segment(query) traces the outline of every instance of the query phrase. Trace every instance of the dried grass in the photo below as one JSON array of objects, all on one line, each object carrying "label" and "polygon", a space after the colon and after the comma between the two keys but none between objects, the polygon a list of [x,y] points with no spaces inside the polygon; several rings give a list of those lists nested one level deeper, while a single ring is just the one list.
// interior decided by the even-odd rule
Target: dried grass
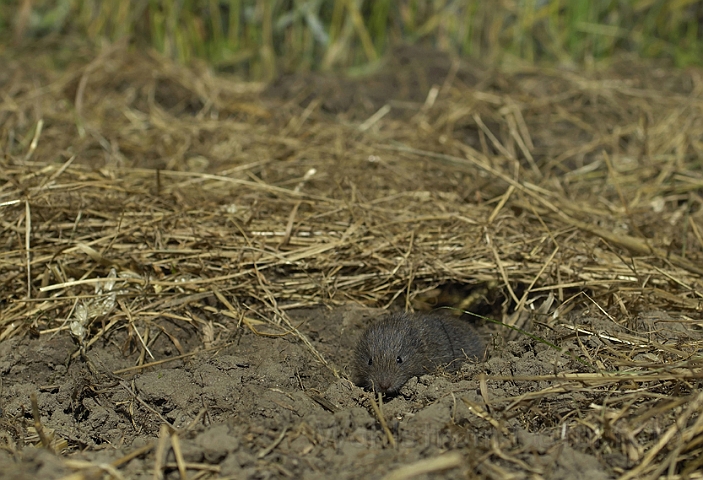
[{"label": "dried grass", "polygon": [[[448,81],[423,103],[405,102],[406,110],[372,117],[384,104],[351,111],[335,119],[324,110],[325,97],[302,104],[305,88],[286,99],[261,93],[264,85],[239,83],[178,67],[158,57],[130,55],[115,47],[91,63],[61,74],[33,70],[28,62],[7,62],[0,113],[4,155],[0,172],[1,281],[0,340],[33,334],[78,336],[82,352],[108,333],[124,328],[141,352],[136,369],[151,363],[149,344],[173,323],[187,325],[201,337],[197,352],[226,344],[241,327],[266,335],[296,335],[322,363],[326,361],[289,318],[289,309],[322,304],[421,305],[445,284],[496,285],[504,302],[494,313],[507,323],[524,326],[529,319],[583,340],[597,336],[602,348],[583,347],[576,352],[592,369],[576,363],[558,374],[509,380],[535,382],[536,390],[520,398],[484,398],[488,409],[475,406],[476,414],[507,434],[491,411],[507,412],[537,398],[544,408],[566,395],[587,392],[603,400],[588,411],[571,412],[594,450],[620,449],[636,465],[621,478],[700,478],[703,432],[701,381],[703,240],[701,214],[703,107],[701,71],[670,72],[623,62],[629,74],[601,73],[586,77],[570,71],[530,69],[485,73],[477,85]],[[499,444],[482,465],[486,472],[503,471],[494,460],[512,458]],[[193,354],[171,337],[180,357]],[[597,312],[582,316],[566,315],[572,310]],[[602,322],[579,321],[597,313]]]}]

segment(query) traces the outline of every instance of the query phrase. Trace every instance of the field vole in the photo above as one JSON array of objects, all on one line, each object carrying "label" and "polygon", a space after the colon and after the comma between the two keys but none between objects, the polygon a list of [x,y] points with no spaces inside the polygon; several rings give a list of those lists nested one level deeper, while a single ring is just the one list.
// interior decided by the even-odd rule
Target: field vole
[{"label": "field vole", "polygon": [[385,394],[395,394],[411,377],[433,372],[440,368],[444,368],[448,371],[457,371],[464,360],[477,360],[483,358],[485,347],[481,336],[468,322],[435,314],[418,314],[396,313],[382,319],[369,327],[362,333],[355,350],[353,362],[353,381],[359,386],[372,388]]}]

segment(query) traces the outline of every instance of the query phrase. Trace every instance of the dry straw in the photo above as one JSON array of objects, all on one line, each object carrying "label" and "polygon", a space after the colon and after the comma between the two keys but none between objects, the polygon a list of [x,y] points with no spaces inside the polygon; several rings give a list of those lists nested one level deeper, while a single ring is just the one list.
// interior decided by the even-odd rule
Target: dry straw
[{"label": "dry straw", "polygon": [[[431,91],[433,97],[388,101],[393,89],[367,98],[339,117],[333,117],[335,88],[320,99],[305,80],[283,92],[262,94],[264,86],[185,69],[157,57],[130,55],[117,47],[63,75],[34,70],[31,63],[11,62],[0,110],[0,136],[5,156],[0,161],[1,282],[0,341],[29,334],[78,336],[84,352],[98,339],[121,328],[142,346],[137,369],[153,363],[148,345],[159,335],[168,335],[180,357],[191,355],[168,330],[175,324],[187,325],[202,339],[201,351],[226,344],[240,328],[267,335],[294,335],[323,363],[327,362],[287,314],[291,309],[322,304],[422,306],[446,283],[487,288],[504,301],[492,314],[507,323],[530,329],[536,322],[563,336],[576,338],[590,371],[567,359],[558,374],[511,380],[535,382],[536,390],[520,398],[492,398],[482,389],[487,407],[476,406],[477,414],[505,433],[495,411],[506,413],[538,399],[546,404],[576,392],[594,398],[590,409],[565,414],[595,452],[616,449],[625,452],[633,468],[622,470],[623,478],[683,477],[700,469],[703,433],[701,410],[701,281],[703,242],[701,221],[703,80],[698,71],[673,73],[623,62],[618,72],[583,76],[569,71],[522,69],[488,73],[455,64]],[[502,471],[498,460],[513,455],[498,444],[483,461],[485,471]]]}]

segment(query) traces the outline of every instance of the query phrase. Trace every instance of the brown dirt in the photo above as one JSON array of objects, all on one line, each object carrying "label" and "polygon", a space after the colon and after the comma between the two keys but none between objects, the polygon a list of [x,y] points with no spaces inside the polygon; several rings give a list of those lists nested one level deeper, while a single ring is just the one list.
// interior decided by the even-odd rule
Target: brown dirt
[{"label": "brown dirt", "polygon": [[[295,311],[292,318],[342,376],[336,379],[331,369],[319,364],[293,336],[272,338],[245,332],[234,335],[229,346],[120,378],[109,373],[133,364],[136,353],[127,356],[122,347],[127,339],[122,331],[93,346],[85,360],[69,360],[77,345],[66,335],[36,339],[13,339],[2,343],[3,413],[20,430],[33,423],[29,395],[36,390],[43,424],[74,446],[71,458],[95,462],[113,462],[158,438],[161,417],[177,428],[183,459],[191,465],[190,474],[203,469],[212,469],[225,478],[305,477],[378,478],[399,467],[450,451],[461,451],[462,464],[445,472],[449,479],[482,474],[481,459],[500,448],[519,449],[513,460],[524,462],[521,467],[550,478],[613,478],[613,464],[597,458],[576,430],[559,428],[560,418],[577,409],[586,409],[599,398],[570,392],[547,404],[518,408],[500,421],[506,435],[499,435],[462,400],[481,405],[484,399],[515,399],[546,386],[535,382],[488,382],[482,397],[478,375],[538,375],[551,373],[565,361],[560,353],[527,339],[509,342],[494,350],[486,363],[465,365],[457,375],[428,375],[409,381],[398,396],[386,401],[382,408],[398,446],[392,449],[371,410],[368,394],[347,380],[350,356],[357,332],[378,315],[380,311],[355,306],[331,310],[319,308]],[[13,457],[6,451],[0,459],[2,478],[59,478],[69,471],[41,448],[25,447]],[[147,453],[119,468],[126,478],[152,478],[153,456]],[[150,349],[159,358],[168,358],[172,353],[165,342]],[[608,461],[627,466],[627,458],[614,452]],[[191,332],[184,330],[174,334],[180,342],[187,343]],[[568,348],[579,348],[575,340],[561,344]],[[167,477],[177,477],[173,467]],[[549,338],[556,335],[539,330]],[[167,461],[175,463],[172,452]]]},{"label": "brown dirt", "polygon": [[[174,66],[164,59],[123,52],[119,46],[59,73],[45,63],[9,58],[0,82],[7,93],[0,114],[4,149],[0,209],[5,248],[0,260],[0,479],[140,478],[409,478],[541,478],[568,479],[701,477],[701,290],[700,131],[700,71],[677,72],[633,62],[587,76],[564,70],[485,70],[424,49],[400,49],[372,77],[354,80],[317,75],[287,76],[266,87]],[[372,396],[348,381],[351,350],[362,328],[387,309],[427,309],[444,304],[469,310],[523,329],[521,333],[481,320],[478,326],[492,339],[487,360],[450,375],[427,375],[411,380],[381,407],[388,432],[374,411]],[[113,268],[119,274],[112,301],[105,279]],[[86,304],[84,334],[70,333]],[[365,123],[388,104],[388,116]],[[45,128],[33,147],[38,118]]]}]

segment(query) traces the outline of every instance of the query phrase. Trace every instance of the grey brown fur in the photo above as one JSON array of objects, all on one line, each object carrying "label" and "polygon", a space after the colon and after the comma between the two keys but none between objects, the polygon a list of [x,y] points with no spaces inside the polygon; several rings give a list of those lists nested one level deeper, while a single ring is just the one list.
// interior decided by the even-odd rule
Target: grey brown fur
[{"label": "grey brown fur", "polygon": [[372,388],[383,393],[395,394],[411,377],[433,372],[440,368],[444,368],[448,371],[457,371],[464,360],[476,360],[483,357],[485,348],[483,340],[477,331],[466,321],[434,314],[417,314],[397,313],[388,316],[372,325],[362,333],[355,350],[353,362],[353,379],[356,384],[363,387]]}]

